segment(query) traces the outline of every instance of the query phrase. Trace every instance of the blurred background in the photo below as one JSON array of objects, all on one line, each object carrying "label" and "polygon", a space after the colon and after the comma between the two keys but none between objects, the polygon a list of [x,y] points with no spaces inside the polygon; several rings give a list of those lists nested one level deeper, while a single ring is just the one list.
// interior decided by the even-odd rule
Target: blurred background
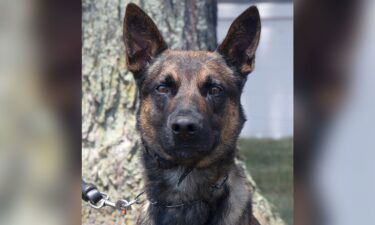
[{"label": "blurred background", "polygon": [[374,94],[373,87],[375,83],[373,74],[374,68],[374,14],[375,6],[374,1],[355,1],[351,0],[337,1],[316,0],[316,1],[301,0],[295,2],[294,81],[294,124],[294,218],[296,224],[374,224],[373,210],[374,192],[374,153],[373,145],[374,129]]},{"label": "blurred background", "polygon": [[11,0],[0,0],[0,7],[0,224],[12,225],[25,224],[80,224],[80,195],[81,121],[81,3],[77,1]]}]

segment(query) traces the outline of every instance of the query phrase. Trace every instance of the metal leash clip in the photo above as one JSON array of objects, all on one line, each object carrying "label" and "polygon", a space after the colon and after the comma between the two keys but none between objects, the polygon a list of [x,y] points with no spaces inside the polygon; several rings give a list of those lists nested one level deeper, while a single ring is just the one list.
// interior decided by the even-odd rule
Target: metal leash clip
[{"label": "metal leash clip", "polygon": [[91,207],[96,209],[100,209],[107,206],[121,211],[123,215],[126,215],[128,208],[129,210],[131,206],[135,204],[140,204],[143,202],[140,200],[140,196],[144,194],[144,192],[142,192],[136,196],[134,200],[130,201],[125,200],[123,199],[119,200],[116,202],[111,201],[111,200],[108,194],[100,192],[103,198],[96,204],[94,204],[90,202],[89,203]]},{"label": "metal leash clip", "polygon": [[104,207],[109,206],[113,208],[117,208],[116,207],[115,203],[111,201],[109,196],[107,195],[109,194],[103,193],[101,192],[100,194],[102,195],[102,199],[96,204],[94,204],[90,201],[89,200],[89,204],[92,208],[99,209],[100,209]]}]

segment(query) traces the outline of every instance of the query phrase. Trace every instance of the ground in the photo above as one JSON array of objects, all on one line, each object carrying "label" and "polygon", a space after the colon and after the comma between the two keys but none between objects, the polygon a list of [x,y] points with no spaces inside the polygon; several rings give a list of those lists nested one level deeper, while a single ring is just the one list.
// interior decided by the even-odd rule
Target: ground
[{"label": "ground", "polygon": [[293,138],[286,138],[278,140],[268,139],[246,139],[242,138],[239,142],[240,153],[259,188],[261,192],[274,206],[277,212],[279,212],[284,221],[289,225],[293,224]]}]

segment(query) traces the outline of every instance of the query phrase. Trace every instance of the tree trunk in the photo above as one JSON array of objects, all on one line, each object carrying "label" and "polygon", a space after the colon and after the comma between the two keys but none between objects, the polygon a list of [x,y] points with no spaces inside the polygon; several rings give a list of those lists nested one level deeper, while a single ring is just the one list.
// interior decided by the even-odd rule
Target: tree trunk
[{"label": "tree trunk", "polygon": [[[140,139],[135,127],[135,115],[137,107],[137,100],[136,87],[132,75],[126,69],[124,55],[125,51],[122,39],[123,20],[126,5],[131,1],[123,0],[83,0],[83,46],[82,111],[82,175],[84,179],[97,185],[101,191],[108,193],[115,200],[122,198],[132,199],[140,192],[143,185],[139,155],[141,148]],[[172,0],[168,1],[160,0],[138,0],[133,2],[142,7],[153,19],[158,26],[170,48],[197,50],[201,49],[212,50],[216,49],[216,10],[217,4],[215,0]],[[87,225],[98,224],[134,224],[134,214],[130,210],[125,218],[117,212],[110,209],[94,210],[83,203],[82,208],[82,223]],[[272,213],[268,203],[259,193],[255,191],[254,198],[254,212],[259,221],[266,221],[261,224],[283,224],[279,218]],[[256,185],[252,182],[253,188]]]}]

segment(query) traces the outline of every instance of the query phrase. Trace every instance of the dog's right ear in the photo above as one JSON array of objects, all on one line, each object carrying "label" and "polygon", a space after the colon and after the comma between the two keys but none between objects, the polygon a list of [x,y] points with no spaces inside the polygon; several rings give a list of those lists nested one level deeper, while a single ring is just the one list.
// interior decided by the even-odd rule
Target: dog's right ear
[{"label": "dog's right ear", "polygon": [[252,6],[247,9],[239,16],[235,20],[230,27],[227,35],[222,43],[217,50],[224,58],[228,64],[228,65],[234,67],[244,78],[253,71],[254,67],[255,57],[255,53],[259,43],[261,28],[261,24],[259,12],[256,6]]},{"label": "dog's right ear", "polygon": [[132,3],[127,5],[124,21],[123,30],[123,39],[125,44],[126,52],[126,61],[129,72],[130,70],[134,75],[136,80],[138,78],[137,76],[147,65],[152,59],[163,51],[167,48],[167,46],[157,27],[150,17],[140,8],[136,5]]}]

